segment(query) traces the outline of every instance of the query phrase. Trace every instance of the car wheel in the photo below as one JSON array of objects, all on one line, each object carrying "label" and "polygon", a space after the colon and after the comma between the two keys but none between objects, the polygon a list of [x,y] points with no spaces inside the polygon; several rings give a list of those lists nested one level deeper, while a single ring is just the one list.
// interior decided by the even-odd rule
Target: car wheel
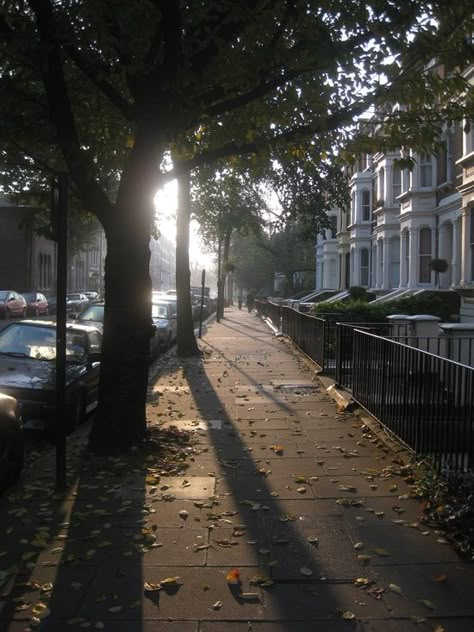
[{"label": "car wheel", "polygon": [[37,307],[36,306],[34,314],[36,318],[38,318],[40,314],[39,308]]},{"label": "car wheel", "polygon": [[15,482],[18,478],[22,469],[24,460],[24,448],[22,436],[20,432],[7,432],[2,441],[0,447],[0,491],[2,491]]},{"label": "car wheel", "polygon": [[27,313],[27,311],[25,307],[22,311],[22,318],[25,319],[26,319]]},{"label": "car wheel", "polygon": [[49,316],[49,308],[46,308],[45,311],[45,316]]}]

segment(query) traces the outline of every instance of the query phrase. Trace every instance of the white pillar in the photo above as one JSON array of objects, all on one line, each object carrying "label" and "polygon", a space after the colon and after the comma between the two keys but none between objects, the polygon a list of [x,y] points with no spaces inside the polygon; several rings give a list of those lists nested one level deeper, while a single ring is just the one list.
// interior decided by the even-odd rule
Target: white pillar
[{"label": "white pillar", "polygon": [[407,265],[407,258],[406,235],[406,231],[402,231],[400,234],[400,242],[401,246],[400,257],[400,280],[399,287],[402,288],[406,286],[407,274],[408,274]]},{"label": "white pillar", "polygon": [[470,234],[469,209],[466,207],[461,209],[461,277],[460,284],[465,285],[469,283],[470,279],[470,257],[469,238]]},{"label": "white pillar", "polygon": [[385,194],[386,206],[392,207],[393,203],[393,164],[386,164],[385,171]]},{"label": "white pillar", "polygon": [[360,286],[360,249],[357,245],[353,251],[353,274],[351,280],[351,285]]},{"label": "white pillar", "polygon": [[390,241],[387,237],[383,239],[383,257],[382,266],[383,264],[382,273],[382,288],[388,290],[390,286]]},{"label": "white pillar", "polygon": [[418,280],[417,274],[418,262],[418,258],[417,254],[418,250],[418,246],[417,242],[418,238],[418,231],[412,228],[409,229],[409,269],[408,282],[407,287],[411,289],[416,288]]},{"label": "white pillar", "polygon": [[460,231],[461,217],[457,217],[456,219],[452,220],[452,246],[451,269],[451,284],[453,287],[459,285],[460,281]]}]

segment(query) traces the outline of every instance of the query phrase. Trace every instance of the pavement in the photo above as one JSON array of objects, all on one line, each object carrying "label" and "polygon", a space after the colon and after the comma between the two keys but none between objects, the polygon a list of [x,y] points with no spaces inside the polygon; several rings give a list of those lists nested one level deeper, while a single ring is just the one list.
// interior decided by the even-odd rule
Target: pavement
[{"label": "pavement", "polygon": [[413,469],[358,416],[335,403],[313,369],[286,341],[272,332],[256,315],[229,307],[222,323],[211,323],[201,342],[202,358],[179,359],[171,352],[152,367],[147,408],[152,440],[121,458],[99,459],[85,453],[85,432],[70,440],[68,451],[68,492],[55,494],[53,455],[45,455],[25,473],[21,482],[0,500],[0,632],[102,630],[113,632],[390,632],[407,631],[466,632],[474,630],[474,568],[451,548],[448,540],[420,520],[422,505],[413,495]]}]

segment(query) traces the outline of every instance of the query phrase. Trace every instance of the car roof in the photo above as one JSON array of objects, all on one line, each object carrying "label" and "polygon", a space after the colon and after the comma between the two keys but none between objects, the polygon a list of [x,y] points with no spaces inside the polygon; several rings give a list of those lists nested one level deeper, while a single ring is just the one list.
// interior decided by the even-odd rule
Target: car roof
[{"label": "car roof", "polygon": [[[16,321],[7,326],[16,325],[25,325],[30,326],[45,327],[53,329],[56,329],[56,322],[52,321],[42,320],[24,320]],[[98,331],[97,327],[76,323],[67,323],[66,326],[67,330],[78,330],[86,333],[94,331]]]}]

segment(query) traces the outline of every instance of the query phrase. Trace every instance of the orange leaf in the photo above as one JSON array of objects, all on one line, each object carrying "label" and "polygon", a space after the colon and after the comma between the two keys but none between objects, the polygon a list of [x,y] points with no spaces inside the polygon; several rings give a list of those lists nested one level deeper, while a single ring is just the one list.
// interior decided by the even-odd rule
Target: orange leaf
[{"label": "orange leaf", "polygon": [[240,580],[240,571],[237,569],[231,569],[227,574],[226,579],[229,584],[239,584]]},{"label": "orange leaf", "polygon": [[436,577],[435,576],[434,581],[439,583],[443,583],[447,581],[448,577],[447,575],[440,575]]}]

